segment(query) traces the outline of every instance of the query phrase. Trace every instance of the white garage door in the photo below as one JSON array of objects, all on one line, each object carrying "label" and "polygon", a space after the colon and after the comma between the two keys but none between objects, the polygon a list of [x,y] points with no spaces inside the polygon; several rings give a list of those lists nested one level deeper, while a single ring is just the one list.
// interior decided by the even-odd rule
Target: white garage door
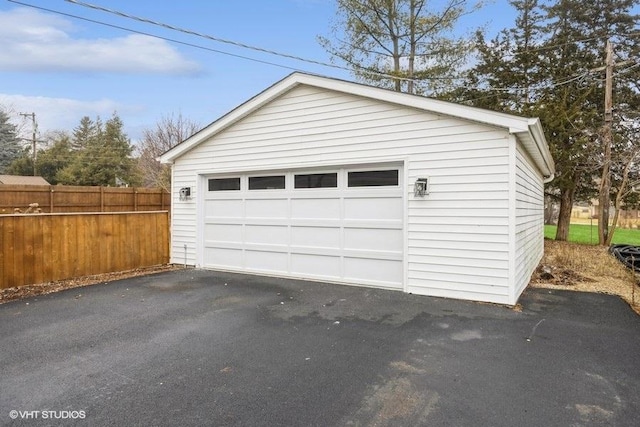
[{"label": "white garage door", "polygon": [[205,268],[269,274],[288,277],[318,279],[388,288],[403,289],[403,210],[402,167],[379,167],[363,168],[339,168],[324,170],[243,174],[207,177],[204,200],[204,211],[201,263]]}]

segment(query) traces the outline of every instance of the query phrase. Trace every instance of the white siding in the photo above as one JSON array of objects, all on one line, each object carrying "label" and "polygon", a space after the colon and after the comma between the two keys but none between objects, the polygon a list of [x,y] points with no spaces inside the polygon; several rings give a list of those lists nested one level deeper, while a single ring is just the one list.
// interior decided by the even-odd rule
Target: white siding
[{"label": "white siding", "polygon": [[528,284],[531,276],[543,256],[544,248],[544,189],[543,178],[533,165],[531,160],[518,143],[516,154],[516,192],[515,196],[516,216],[515,243],[515,281],[513,285],[514,295],[513,303],[515,303],[518,297]]},{"label": "white siding", "polygon": [[[509,264],[509,132],[501,129],[356,96],[299,85],[178,158],[174,166],[174,195],[180,187],[192,186],[192,200],[188,202],[173,201],[173,221],[172,262],[184,263],[184,244],[187,244],[188,263],[196,264],[196,201],[200,192],[198,176],[202,174],[397,161],[406,161],[407,169],[407,266],[405,290],[411,293],[504,303],[510,303]],[[424,175],[430,177],[430,194],[423,199],[413,197],[413,182]]]}]

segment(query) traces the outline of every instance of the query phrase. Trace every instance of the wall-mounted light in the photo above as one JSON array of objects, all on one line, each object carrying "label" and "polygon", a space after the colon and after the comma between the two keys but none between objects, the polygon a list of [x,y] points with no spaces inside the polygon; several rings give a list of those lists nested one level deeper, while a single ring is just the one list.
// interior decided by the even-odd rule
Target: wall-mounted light
[{"label": "wall-mounted light", "polygon": [[189,200],[191,196],[191,188],[189,187],[184,187],[179,190],[179,200],[184,201]]},{"label": "wall-mounted light", "polygon": [[423,178],[417,178],[417,179],[414,185],[414,196],[417,197],[424,197],[429,194],[429,180],[428,176]]}]

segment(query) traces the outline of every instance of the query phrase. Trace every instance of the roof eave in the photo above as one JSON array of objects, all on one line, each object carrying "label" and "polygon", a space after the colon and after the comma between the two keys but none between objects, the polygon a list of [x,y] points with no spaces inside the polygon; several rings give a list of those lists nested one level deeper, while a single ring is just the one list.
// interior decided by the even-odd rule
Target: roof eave
[{"label": "roof eave", "polygon": [[527,119],[528,125],[525,130],[514,129],[509,131],[516,135],[522,142],[526,150],[533,159],[543,176],[548,177],[555,175],[555,164],[551,155],[541,123],[538,118]]},{"label": "roof eave", "polygon": [[535,160],[537,165],[545,176],[551,176],[556,170],[539,119],[531,119],[453,103],[364,85],[343,80],[333,79],[315,75],[294,72],[247,101],[160,156],[159,160],[163,163],[168,164],[198,145],[260,108],[267,103],[299,85],[305,85],[352,94],[413,108],[435,112],[443,115],[456,117],[498,127],[506,128],[521,139],[532,139],[533,145],[525,147]]}]

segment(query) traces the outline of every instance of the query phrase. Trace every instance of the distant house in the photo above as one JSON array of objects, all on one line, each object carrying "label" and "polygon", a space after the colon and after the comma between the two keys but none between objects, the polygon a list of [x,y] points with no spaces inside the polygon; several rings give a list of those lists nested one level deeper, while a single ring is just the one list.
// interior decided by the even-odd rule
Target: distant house
[{"label": "distant house", "polygon": [[514,116],[319,76],[294,73],[235,109],[161,156],[162,163],[172,164],[172,262],[193,264],[198,267],[393,289],[416,294],[515,304],[543,254],[544,183],[553,178],[554,166],[539,119]]},{"label": "distant house", "polygon": [[0,185],[4,184],[7,185],[51,185],[43,177],[39,176],[29,176],[7,175],[0,175]]}]

